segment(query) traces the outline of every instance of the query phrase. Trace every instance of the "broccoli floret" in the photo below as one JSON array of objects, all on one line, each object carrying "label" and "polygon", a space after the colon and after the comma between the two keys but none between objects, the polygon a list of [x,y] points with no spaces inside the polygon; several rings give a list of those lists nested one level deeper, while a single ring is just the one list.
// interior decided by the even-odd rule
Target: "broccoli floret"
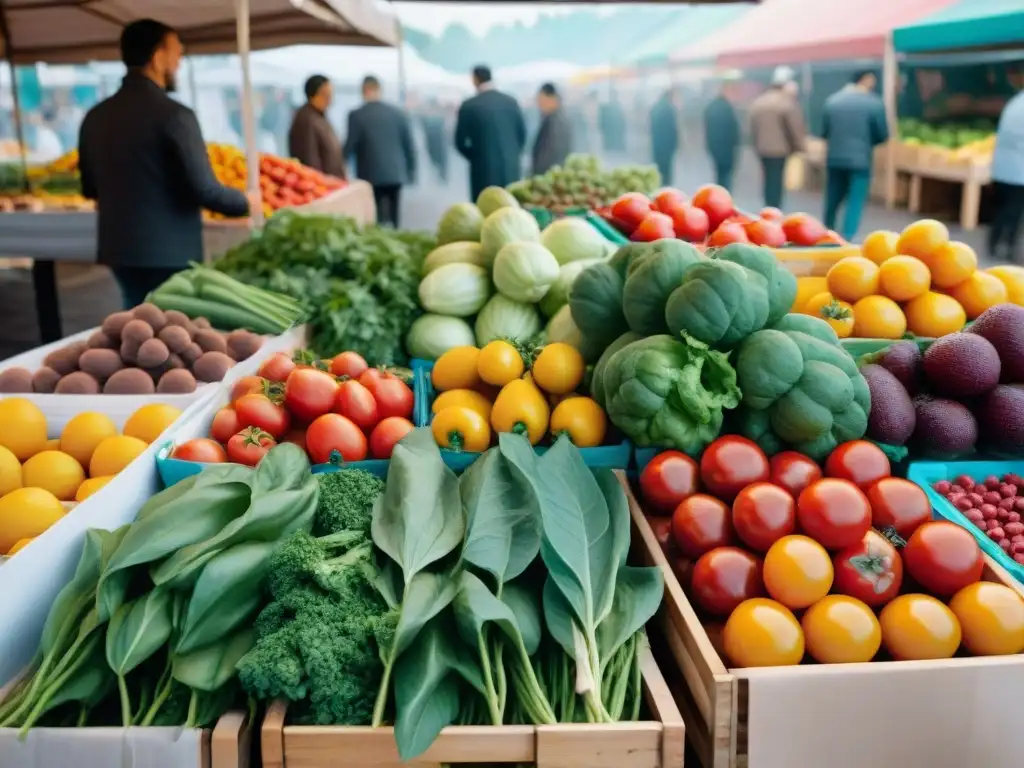
[{"label": "broccoli floret", "polygon": [[383,481],[371,474],[362,470],[341,470],[317,475],[320,489],[319,503],[314,522],[314,534],[321,536],[347,530],[360,531],[368,535],[374,502],[383,493],[384,485]]},{"label": "broccoli floret", "polygon": [[271,557],[268,584],[271,594],[275,599],[280,599],[293,591],[318,582],[336,568],[332,563],[340,553],[367,541],[366,535],[357,531],[344,531],[327,536],[317,538],[298,530]]}]

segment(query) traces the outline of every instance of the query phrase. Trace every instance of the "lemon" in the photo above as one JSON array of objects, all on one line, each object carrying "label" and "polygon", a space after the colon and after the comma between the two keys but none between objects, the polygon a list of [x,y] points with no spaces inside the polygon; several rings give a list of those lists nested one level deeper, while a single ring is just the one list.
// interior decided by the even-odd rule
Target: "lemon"
[{"label": "lemon", "polygon": [[7,448],[0,446],[0,497],[22,486],[22,473],[21,464],[13,453]]},{"label": "lemon", "polygon": [[27,537],[19,540],[15,543],[7,553],[8,557],[12,556],[22,549],[34,540],[34,537]]},{"label": "lemon", "polygon": [[79,487],[75,495],[75,502],[82,502],[98,491],[113,479],[113,476],[100,476],[85,480]]},{"label": "lemon", "polygon": [[49,438],[44,445],[43,450],[60,450],[60,438]]},{"label": "lemon", "polygon": [[34,537],[40,535],[65,514],[65,509],[59,500],[51,493],[41,488],[21,488],[13,491],[0,499],[0,551],[7,552],[21,539]]},{"label": "lemon", "polygon": [[19,461],[24,461],[45,448],[47,441],[47,428],[45,416],[35,404],[25,398],[7,398],[0,400],[0,445],[9,449]]},{"label": "lemon", "polygon": [[154,442],[181,414],[181,410],[169,405],[157,403],[153,403],[141,407],[130,416],[124,425],[123,434],[140,439],[148,444]]},{"label": "lemon", "polygon": [[125,435],[115,435],[107,438],[100,442],[93,454],[89,466],[89,474],[92,478],[117,474],[121,471],[137,457],[147,449],[147,444],[139,438]]},{"label": "lemon", "polygon": [[117,429],[113,421],[104,414],[93,412],[83,412],[73,417],[65,426],[60,437],[60,450],[74,457],[84,468],[88,467],[93,453],[98,444],[108,437],[117,435]]},{"label": "lemon", "polygon": [[48,491],[61,500],[65,501],[73,499],[79,487],[85,479],[85,472],[77,460],[68,454],[58,451],[47,450],[36,454],[24,463],[22,469],[22,484],[26,487],[40,488]]}]

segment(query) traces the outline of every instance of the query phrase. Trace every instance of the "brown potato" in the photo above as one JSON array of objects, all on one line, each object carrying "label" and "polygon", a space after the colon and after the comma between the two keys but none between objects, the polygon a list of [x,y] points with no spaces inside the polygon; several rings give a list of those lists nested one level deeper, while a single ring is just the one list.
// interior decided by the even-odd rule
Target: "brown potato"
[{"label": "brown potato", "polygon": [[137,348],[145,341],[154,337],[155,333],[153,327],[146,322],[140,319],[133,319],[123,327],[121,337],[123,342],[132,342]]},{"label": "brown potato", "polygon": [[21,367],[13,367],[0,372],[0,392],[5,393],[28,393],[33,392],[33,375],[28,369]]},{"label": "brown potato", "polygon": [[119,340],[124,326],[133,319],[132,313],[128,311],[123,311],[110,314],[104,321],[101,327],[102,331],[109,337],[115,340]]},{"label": "brown potato", "polygon": [[100,390],[100,384],[95,378],[87,373],[81,371],[77,371],[62,377],[55,387],[55,394],[62,394],[87,395],[99,394]]},{"label": "brown potato", "polygon": [[104,381],[124,366],[121,356],[117,351],[106,349],[90,349],[82,353],[79,359],[79,368],[100,381]]},{"label": "brown potato", "polygon": [[241,361],[247,359],[257,352],[261,346],[263,341],[262,337],[249,331],[243,329],[239,329],[228,334],[226,339],[228,352],[236,361]]},{"label": "brown potato", "polygon": [[187,366],[192,366],[204,353],[201,347],[197,344],[191,343],[188,348],[179,353],[181,358]]},{"label": "brown potato", "polygon": [[33,374],[32,381],[33,392],[42,394],[52,394],[61,378],[60,374],[50,368],[44,366],[40,368]]},{"label": "brown potato", "polygon": [[86,342],[81,341],[79,342],[74,342],[49,354],[44,358],[43,365],[51,368],[63,376],[78,370],[78,358],[87,348]]},{"label": "brown potato", "polygon": [[155,385],[149,374],[139,368],[125,368],[113,374],[107,381],[103,389],[104,394],[123,395],[151,394],[155,392]]},{"label": "brown potato", "polygon": [[206,318],[201,316],[193,319],[192,324],[198,329],[208,329],[212,328],[210,321]]},{"label": "brown potato", "polygon": [[168,359],[170,352],[166,344],[159,339],[155,338],[144,341],[140,347],[136,356],[136,361],[139,366],[148,369],[157,367],[163,365]]},{"label": "brown potato", "polygon": [[178,326],[187,328],[191,326],[191,322],[187,315],[182,312],[175,310],[167,310],[165,313],[165,317],[168,325]]},{"label": "brown potato", "polygon": [[195,378],[192,373],[185,369],[174,369],[166,372],[161,376],[156,388],[157,393],[176,394],[187,394],[195,391],[197,387],[197,383]]},{"label": "brown potato", "polygon": [[222,380],[228,371],[235,363],[228,355],[222,352],[211,351],[203,354],[193,365],[193,371],[197,379],[204,382],[217,382]]},{"label": "brown potato", "polygon": [[150,303],[144,303],[137,306],[132,310],[132,314],[135,319],[143,320],[151,327],[154,332],[158,332],[163,329],[167,322],[165,314],[160,308]]},{"label": "brown potato", "polygon": [[89,349],[116,349],[119,345],[117,341],[109,336],[101,330],[93,333],[86,342]]},{"label": "brown potato", "polygon": [[227,353],[228,350],[225,336],[221,333],[215,330],[209,329],[198,329],[194,336],[195,342],[202,348],[204,352],[216,352]]},{"label": "brown potato", "polygon": [[171,352],[180,354],[191,345],[192,341],[191,337],[187,329],[181,326],[175,325],[168,325],[158,333],[158,338],[163,341]]}]

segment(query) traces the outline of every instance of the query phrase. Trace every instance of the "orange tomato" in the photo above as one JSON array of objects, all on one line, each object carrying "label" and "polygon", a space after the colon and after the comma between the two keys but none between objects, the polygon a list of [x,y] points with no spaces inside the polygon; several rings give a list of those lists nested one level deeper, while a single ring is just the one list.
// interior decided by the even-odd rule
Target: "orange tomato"
[{"label": "orange tomato", "polygon": [[961,639],[961,628],[958,619],[951,609],[934,597],[922,594],[906,594],[897,597],[883,608],[879,618],[883,644],[895,660],[914,660],[951,658],[959,646]]},{"label": "orange tomato", "polygon": [[835,299],[831,293],[825,292],[812,297],[805,306],[804,313],[825,320],[833,329],[840,338],[847,338],[852,334],[854,327],[854,319],[853,306],[846,302]]},{"label": "orange tomato", "polygon": [[[1011,303],[1024,306],[1024,267],[1013,265],[1001,265],[984,270],[989,274],[995,276],[1003,283],[1007,290],[1007,300]],[[799,279],[798,281],[798,293],[799,291]]]},{"label": "orange tomato", "polygon": [[805,276],[797,278],[797,290],[796,297],[790,311],[792,313],[802,313],[807,305],[810,299],[819,294],[828,292],[828,287],[827,278],[820,276]]},{"label": "orange tomato", "polygon": [[950,600],[949,607],[957,618],[962,630],[962,640],[964,647],[974,655],[1012,655],[1024,651],[1024,600],[1012,589],[1004,585],[986,581],[981,581],[964,587]]},{"label": "orange tomato", "polygon": [[827,274],[827,280],[830,292],[837,298],[849,302],[855,302],[862,298],[877,293],[879,284],[879,266],[863,256],[851,256],[842,259],[830,268]]},{"label": "orange tomato", "polygon": [[1009,293],[1006,286],[997,276],[984,272],[974,272],[970,277],[950,290],[950,295],[959,302],[966,312],[967,318],[971,320],[975,319],[992,306],[1007,302]]},{"label": "orange tomato", "polygon": [[804,652],[804,636],[800,625],[790,610],[776,601],[763,598],[752,598],[738,605],[730,615],[723,630],[723,642],[726,656],[735,667],[762,667],[796,665],[801,662]]},{"label": "orange tomato", "polygon": [[901,339],[905,334],[907,327],[907,319],[897,303],[891,299],[883,296],[869,296],[857,301],[853,308],[854,327],[852,335],[863,338]]},{"label": "orange tomato", "polygon": [[901,302],[913,299],[929,290],[931,279],[931,275],[927,266],[919,259],[910,256],[896,255],[881,265],[879,273],[879,284],[882,294],[893,300]]},{"label": "orange tomato", "polygon": [[971,247],[961,242],[954,241],[945,243],[938,247],[929,257],[922,259],[929,267],[932,277],[932,285],[938,288],[951,288],[961,283],[970,277],[977,269],[977,256]]},{"label": "orange tomato", "polygon": [[828,595],[810,607],[805,613],[801,622],[808,654],[820,663],[854,663],[871,661],[881,647],[881,627],[871,608],[861,601],[844,595]]},{"label": "orange tomato", "polygon": [[832,584],[834,575],[832,560],[823,546],[809,537],[800,535],[789,535],[778,540],[768,549],[763,566],[763,580],[770,596],[790,609],[800,609],[808,607],[827,595]]},{"label": "orange tomato", "polygon": [[897,244],[897,250],[898,254],[913,256],[920,259],[930,266],[929,257],[949,241],[949,232],[947,227],[941,222],[931,219],[922,219],[907,226],[900,235]]},{"label": "orange tomato", "polygon": [[929,291],[906,304],[904,308],[908,330],[915,335],[925,337],[939,337],[962,330],[967,318],[963,307],[951,296]]},{"label": "orange tomato", "polygon": [[898,247],[900,235],[894,231],[880,230],[871,233],[864,238],[861,248],[862,256],[881,266],[885,261],[899,254]]}]

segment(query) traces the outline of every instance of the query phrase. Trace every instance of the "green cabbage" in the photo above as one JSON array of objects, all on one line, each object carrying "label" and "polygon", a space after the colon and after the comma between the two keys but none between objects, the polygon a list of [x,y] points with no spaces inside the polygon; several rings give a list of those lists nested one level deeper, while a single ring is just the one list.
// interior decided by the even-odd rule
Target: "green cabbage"
[{"label": "green cabbage", "polygon": [[504,207],[499,209],[484,220],[480,233],[480,241],[483,247],[484,256],[488,265],[492,264],[499,251],[507,244],[515,242],[540,242],[540,229],[534,217],[526,211],[519,208]]},{"label": "green cabbage", "polygon": [[501,208],[506,207],[519,208],[520,204],[513,195],[501,187],[495,186],[490,186],[481,191],[475,203],[485,218]]},{"label": "green cabbage", "polygon": [[481,236],[481,229],[484,219],[483,215],[473,203],[459,203],[448,208],[440,219],[436,238],[438,245],[462,241],[479,241]]},{"label": "green cabbage", "polygon": [[553,255],[538,243],[516,242],[504,246],[498,253],[493,265],[493,279],[498,291],[513,300],[529,303],[535,303],[541,300],[559,276],[559,266]]},{"label": "green cabbage", "polygon": [[482,308],[491,295],[491,282],[486,269],[477,265],[462,263],[452,263],[440,267],[432,271],[421,280],[418,290],[420,305],[428,312],[459,317],[467,317],[473,315]]},{"label": "green cabbage", "polygon": [[510,338],[520,340],[526,340],[536,335],[541,329],[541,320],[534,306],[515,301],[499,293],[493,296],[482,309],[477,317],[475,325],[476,344],[481,347],[498,338]]},{"label": "green cabbage", "polygon": [[473,346],[475,342],[474,332],[468,323],[460,318],[434,314],[425,314],[416,319],[411,326],[405,340],[407,351],[410,357],[428,360],[434,360],[450,349],[459,346]]},{"label": "green cabbage", "polygon": [[606,257],[614,247],[588,222],[578,217],[566,217],[553,222],[542,233],[541,242],[555,257],[561,265],[582,260],[600,259]]},{"label": "green cabbage", "polygon": [[576,261],[565,264],[560,268],[558,277],[538,304],[540,309],[545,316],[552,317],[564,306],[568,304],[570,288],[578,275],[588,267],[601,260],[587,260],[585,261]]}]

